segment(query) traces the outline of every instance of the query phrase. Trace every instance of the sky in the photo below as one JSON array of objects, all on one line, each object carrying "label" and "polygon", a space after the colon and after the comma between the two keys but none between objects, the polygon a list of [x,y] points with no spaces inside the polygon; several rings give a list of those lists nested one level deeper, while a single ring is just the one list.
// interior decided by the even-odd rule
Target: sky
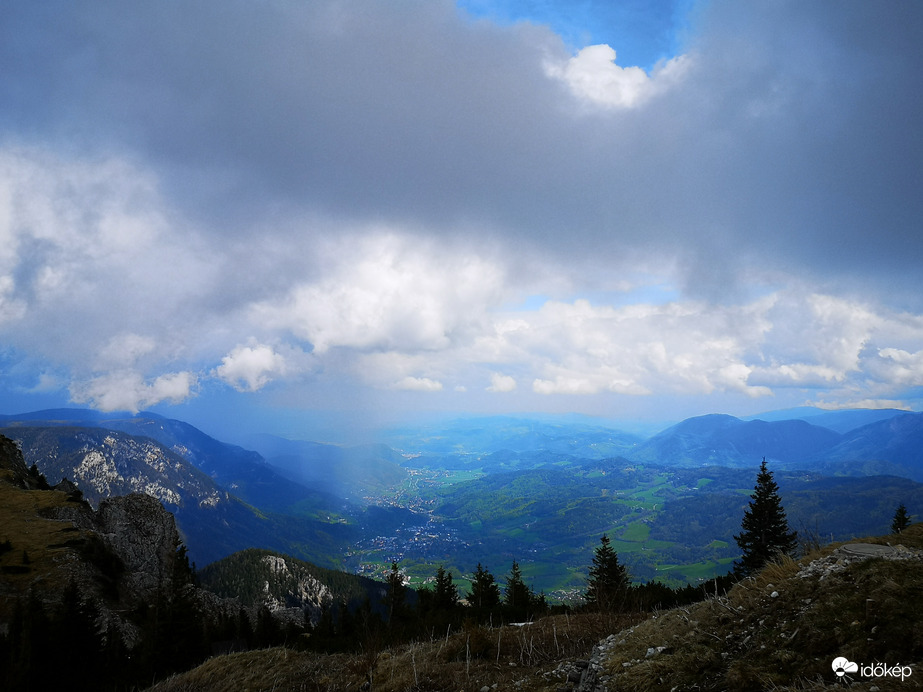
[{"label": "sky", "polygon": [[923,9],[919,2],[625,0],[294,0],[125,3],[102,0],[9,0],[0,7],[0,414],[71,405],[111,411],[153,410],[220,434],[251,429],[340,442],[377,426],[440,414],[579,413],[615,420],[673,421],[712,412],[744,415],[801,405],[923,409]]}]

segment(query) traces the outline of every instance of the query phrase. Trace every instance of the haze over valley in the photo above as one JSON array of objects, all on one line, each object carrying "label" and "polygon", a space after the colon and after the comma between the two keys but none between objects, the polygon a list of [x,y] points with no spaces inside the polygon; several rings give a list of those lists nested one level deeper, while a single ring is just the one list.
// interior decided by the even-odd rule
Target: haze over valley
[{"label": "haze over valley", "polygon": [[807,539],[829,542],[882,532],[901,502],[914,517],[923,511],[923,470],[917,452],[923,436],[923,414],[876,410],[830,412],[802,409],[790,420],[784,411],[747,421],[722,414],[688,419],[646,438],[585,418],[474,417],[384,430],[381,444],[340,446],[261,435],[252,437],[252,450],[218,441],[186,423],[149,414],[115,416],[65,408],[2,418],[0,432],[21,444],[26,460],[51,479],[70,478],[93,504],[106,497],[140,491],[156,496],[176,517],[192,558],[200,566],[247,548],[272,548],[326,567],[383,579],[392,563],[398,562],[412,585],[424,586],[441,564],[465,584],[479,562],[504,573],[513,561],[519,562],[531,585],[554,602],[580,602],[588,564],[600,536],[607,533],[636,583],[657,580],[675,587],[728,573],[740,552],[734,541],[762,457],[775,471],[792,525]]}]

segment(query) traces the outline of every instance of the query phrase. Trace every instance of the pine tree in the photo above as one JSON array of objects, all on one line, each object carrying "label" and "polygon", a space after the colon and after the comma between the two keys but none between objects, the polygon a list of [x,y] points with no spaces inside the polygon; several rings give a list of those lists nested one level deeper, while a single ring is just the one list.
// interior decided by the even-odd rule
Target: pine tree
[{"label": "pine tree", "polygon": [[482,612],[489,611],[497,607],[500,602],[500,591],[493,575],[478,563],[475,575],[472,581],[472,588],[467,600],[475,609]]},{"label": "pine tree", "polygon": [[517,562],[513,560],[510,573],[507,579],[504,604],[512,608],[524,608],[529,604],[531,597],[531,593],[529,588],[523,580],[521,570]]},{"label": "pine tree", "polygon": [[387,594],[385,597],[385,604],[387,608],[389,624],[392,624],[403,616],[406,604],[406,586],[404,585],[403,576],[399,571],[397,563],[393,561],[391,570],[387,577]]},{"label": "pine tree", "polygon": [[735,565],[734,572],[739,577],[746,577],[761,569],[768,561],[781,554],[792,554],[797,546],[797,533],[790,530],[786,516],[772,472],[768,472],[765,457],[761,464],[752,498],[742,520],[742,532],[734,537],[743,554],[740,560]]},{"label": "pine tree", "polygon": [[441,610],[451,610],[458,604],[458,592],[457,587],[454,583],[452,573],[447,571],[440,565],[437,571],[434,594],[434,607]]},{"label": "pine tree", "polygon": [[525,619],[538,608],[538,601],[532,589],[524,582],[518,562],[514,561],[507,579],[504,601],[505,606],[509,616],[517,620]]},{"label": "pine tree", "polygon": [[895,534],[899,534],[910,525],[910,517],[904,504],[900,503],[895,513],[891,526],[891,532]]},{"label": "pine tree", "polygon": [[601,538],[601,544],[595,551],[589,574],[585,596],[588,606],[601,611],[611,611],[623,605],[626,599],[630,582],[626,567],[618,563],[618,556],[612,547],[610,539],[604,534]]}]

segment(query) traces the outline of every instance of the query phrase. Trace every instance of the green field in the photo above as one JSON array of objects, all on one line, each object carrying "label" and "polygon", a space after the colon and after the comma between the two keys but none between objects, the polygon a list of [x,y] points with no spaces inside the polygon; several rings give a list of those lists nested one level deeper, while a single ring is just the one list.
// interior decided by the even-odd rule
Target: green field
[{"label": "green field", "polygon": [[648,540],[650,533],[650,526],[641,522],[635,522],[628,525],[619,537],[622,541],[633,542],[638,542],[642,543]]},{"label": "green field", "polygon": [[658,569],[660,579],[669,585],[680,585],[687,582],[693,584],[727,574],[733,567],[734,558],[725,558],[717,561],[706,560],[684,565],[663,565]]}]

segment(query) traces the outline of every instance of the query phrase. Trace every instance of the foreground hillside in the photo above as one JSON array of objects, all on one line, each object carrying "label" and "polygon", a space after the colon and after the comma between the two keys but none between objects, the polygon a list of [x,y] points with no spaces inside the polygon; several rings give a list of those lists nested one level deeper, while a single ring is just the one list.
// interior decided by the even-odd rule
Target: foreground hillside
[{"label": "foreground hillside", "polygon": [[[612,690],[700,689],[719,690],[815,690],[839,688],[839,683],[850,682],[850,689],[923,689],[923,543],[923,524],[916,524],[899,536],[864,539],[864,543],[851,543],[828,547],[800,561],[785,559],[733,587],[726,596],[712,598],[695,605],[664,612],[620,633],[602,643],[596,653],[597,675]],[[860,667],[838,680],[831,663],[842,656]],[[882,556],[868,557],[860,553],[873,552],[882,547]],[[886,668],[867,669],[873,664],[883,664]]]},{"label": "foreground hillside", "polygon": [[[367,689],[395,692],[411,690],[530,690],[534,691],[759,690],[838,690],[846,683],[854,690],[923,689],[923,524],[916,524],[900,535],[863,539],[862,543],[883,546],[884,555],[867,556],[877,548],[855,548],[853,543],[827,546],[798,561],[785,559],[718,595],[696,604],[648,615],[558,615],[523,626],[495,628],[470,625],[459,632],[385,650],[369,642],[360,655],[301,653],[278,648],[219,657],[153,687],[156,692],[195,690],[304,690],[329,691]],[[838,678],[831,663],[841,656],[856,664],[856,669]]]}]

